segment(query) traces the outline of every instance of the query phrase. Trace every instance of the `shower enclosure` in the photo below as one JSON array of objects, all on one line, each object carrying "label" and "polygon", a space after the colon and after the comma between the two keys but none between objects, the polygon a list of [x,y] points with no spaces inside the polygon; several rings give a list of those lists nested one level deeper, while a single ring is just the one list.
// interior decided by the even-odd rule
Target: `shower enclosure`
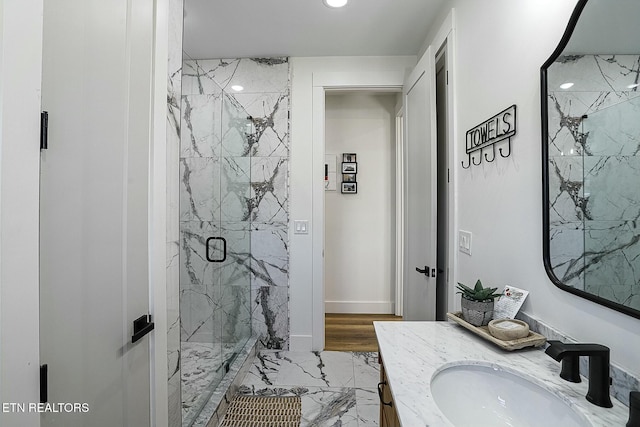
[{"label": "shower enclosure", "polygon": [[180,310],[181,327],[182,423],[186,427],[192,424],[229,368],[231,363],[252,334],[250,305],[251,277],[251,156],[247,148],[255,132],[251,118],[226,87],[221,87],[211,79],[206,78],[207,72],[195,61],[184,61],[181,109],[180,185]]},{"label": "shower enclosure", "polygon": [[640,193],[637,183],[637,176],[640,169],[639,145],[640,141],[640,97],[638,93],[638,75],[640,68],[640,55],[576,55],[560,58],[549,67],[548,115],[549,119],[549,221],[550,263],[557,278],[563,283],[590,294],[636,310],[640,308],[638,293],[638,272],[640,268],[640,231],[637,220],[640,209]]}]

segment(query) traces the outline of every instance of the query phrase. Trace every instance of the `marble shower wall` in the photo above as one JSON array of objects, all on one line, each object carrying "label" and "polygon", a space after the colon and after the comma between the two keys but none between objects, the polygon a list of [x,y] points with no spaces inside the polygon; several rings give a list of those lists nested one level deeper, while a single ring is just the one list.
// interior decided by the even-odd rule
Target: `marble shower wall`
[{"label": "marble shower wall", "polygon": [[[288,305],[288,274],[289,264],[288,241],[289,97],[289,63],[287,58],[246,59],[187,60],[183,61],[180,160],[180,224],[181,340],[194,342],[211,340],[211,334],[223,341],[250,333],[248,321],[266,348],[288,349],[289,334]],[[207,262],[204,255],[205,239],[207,235],[221,235],[227,239],[229,249],[226,263],[214,264]],[[251,292],[234,283],[251,283]],[[231,88],[237,85],[244,87],[240,92]]]},{"label": "marble shower wall", "polygon": [[[556,276],[565,283],[615,302],[640,309],[640,187],[640,94],[638,86],[640,77],[640,55],[584,55],[559,58],[548,70],[549,162],[551,261]],[[562,91],[560,85],[569,82],[574,83],[572,87]]]}]

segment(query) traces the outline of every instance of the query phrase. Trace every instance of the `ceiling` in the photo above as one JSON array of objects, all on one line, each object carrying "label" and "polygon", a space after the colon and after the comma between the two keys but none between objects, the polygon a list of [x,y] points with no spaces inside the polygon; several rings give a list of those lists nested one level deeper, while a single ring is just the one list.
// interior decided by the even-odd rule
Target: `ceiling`
[{"label": "ceiling", "polygon": [[187,56],[193,59],[252,57],[298,56],[369,56],[414,55],[418,54],[441,7],[448,0],[350,0],[345,7],[338,9],[327,8],[320,0],[185,0],[185,19],[183,48]]}]

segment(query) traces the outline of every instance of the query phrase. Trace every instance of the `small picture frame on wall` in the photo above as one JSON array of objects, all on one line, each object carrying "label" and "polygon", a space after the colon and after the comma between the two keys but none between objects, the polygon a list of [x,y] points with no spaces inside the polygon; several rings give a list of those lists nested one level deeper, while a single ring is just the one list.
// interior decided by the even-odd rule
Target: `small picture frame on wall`
[{"label": "small picture frame on wall", "polygon": [[353,174],[357,173],[357,163],[355,162],[343,162],[342,165],[342,173],[345,174]]},{"label": "small picture frame on wall", "polygon": [[357,183],[355,182],[343,182],[342,185],[341,189],[341,193],[346,194],[356,194],[357,192]]},{"label": "small picture frame on wall", "polygon": [[352,163],[357,161],[356,158],[356,154],[354,153],[343,153],[343,162],[345,162]]},{"label": "small picture frame on wall", "polygon": [[358,176],[354,173],[348,173],[342,175],[342,181],[345,182],[355,182],[357,181],[356,176]]}]

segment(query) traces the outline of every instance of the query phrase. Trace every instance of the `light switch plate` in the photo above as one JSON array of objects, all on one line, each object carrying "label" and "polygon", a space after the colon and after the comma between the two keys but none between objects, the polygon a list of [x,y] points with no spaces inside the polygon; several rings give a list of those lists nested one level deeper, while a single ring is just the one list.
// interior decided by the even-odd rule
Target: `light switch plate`
[{"label": "light switch plate", "polygon": [[459,235],[458,239],[459,243],[459,251],[465,253],[469,255],[471,255],[471,253],[472,233],[468,231],[460,230],[459,231]]},{"label": "light switch plate", "polygon": [[294,234],[308,234],[309,232],[309,224],[308,220],[294,220]]}]

